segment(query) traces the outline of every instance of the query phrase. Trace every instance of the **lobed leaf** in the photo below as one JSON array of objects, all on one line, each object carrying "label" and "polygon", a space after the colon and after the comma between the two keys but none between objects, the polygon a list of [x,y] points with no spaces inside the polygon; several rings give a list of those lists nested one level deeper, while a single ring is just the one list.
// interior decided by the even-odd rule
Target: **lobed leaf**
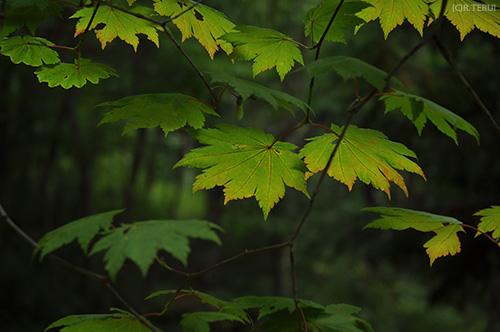
[{"label": "lobed leaf", "polygon": [[[423,36],[423,29],[429,10],[429,6],[425,1],[421,0],[404,1],[396,0],[362,0],[371,5],[357,13],[357,16],[367,22],[374,20],[379,19],[381,27],[384,33],[384,37],[387,38],[389,33],[397,26],[402,24],[405,19]],[[441,3],[439,0],[435,3]]]},{"label": "lobed leaf", "polygon": [[396,90],[394,94],[388,94],[381,97],[380,100],[384,100],[386,107],[385,113],[395,109],[400,108],[402,113],[415,125],[420,136],[422,130],[429,119],[437,128],[437,129],[454,140],[458,146],[457,133],[457,129],[463,130],[475,138],[479,145],[479,133],[474,127],[458,115],[443,107],[433,102],[422,97],[402,92]]},{"label": "lobed leaf", "polygon": [[93,215],[70,222],[44,235],[39,242],[39,248],[35,249],[34,253],[36,254],[40,251],[40,261],[48,254],[54,251],[64,245],[77,240],[85,254],[87,254],[89,245],[92,239],[102,230],[108,230],[112,224],[114,216],[124,211],[122,210],[116,210]]},{"label": "lobed leaf", "polygon": [[293,113],[293,107],[297,107],[305,112],[309,107],[306,103],[299,99],[286,93],[269,88],[252,81],[247,80],[235,77],[235,76],[224,74],[212,74],[212,82],[226,83],[232,87],[237,92],[244,102],[249,98],[261,98],[267,102],[276,110],[280,107]]},{"label": "lobed leaf", "polygon": [[[498,241],[500,241],[500,211],[500,206],[492,206],[489,208],[478,211],[473,215],[478,216],[482,216],[481,221],[478,226],[478,229],[485,233],[492,232],[492,237]],[[476,236],[480,234],[479,231]]]},{"label": "lobed leaf", "polygon": [[[350,0],[352,1],[345,1],[338,12],[325,37],[325,40],[336,42],[346,43],[344,33],[344,29],[348,29],[353,28],[365,22],[363,19],[355,15],[357,13],[370,5],[363,1]],[[305,26],[305,36],[311,36],[315,43],[319,42],[333,15],[341,0],[325,0],[309,10],[304,20]]]},{"label": "lobed leaf", "polygon": [[196,129],[202,128],[205,121],[205,114],[219,116],[214,110],[204,103],[192,97],[178,93],[165,93],[161,94],[145,94],[128,97],[115,101],[98,104],[98,107],[112,108],[104,116],[99,125],[126,119],[129,121],[125,127],[123,133],[124,134],[131,130],[142,128],[148,128],[160,126],[166,135],[170,132],[188,125]]},{"label": "lobed leaf", "polygon": [[[467,34],[476,28],[495,37],[500,38],[500,9],[498,0],[484,0],[480,2],[472,0],[449,0],[446,7],[444,15],[456,28],[460,34],[460,39],[463,40]],[[434,16],[437,17],[441,9],[441,2],[437,1],[430,5],[430,9]]]},{"label": "lobed leaf", "polygon": [[40,83],[47,82],[49,87],[61,86],[65,89],[68,89],[74,86],[81,89],[88,81],[94,84],[98,83],[100,79],[107,78],[111,76],[118,76],[113,68],[99,63],[94,63],[90,60],[81,58],[79,59],[75,59],[75,64],[65,63],[60,63],[52,65],[43,66],[35,72]]},{"label": "lobed leaf", "polygon": [[179,16],[172,21],[182,33],[182,41],[194,36],[207,51],[212,59],[216,51],[221,47],[227,54],[231,53],[233,49],[232,45],[220,37],[232,30],[236,26],[229,21],[223,13],[202,4],[198,4],[190,10],[185,11],[193,6],[192,2],[184,0],[155,0],[154,8],[157,13],[164,16],[173,17]]},{"label": "lobed leaf", "polygon": [[[94,30],[104,50],[107,43],[113,41],[116,37],[133,46],[134,50],[137,51],[137,47],[139,43],[139,39],[137,35],[142,34],[146,35],[151,42],[155,43],[159,48],[159,39],[157,31],[151,22],[124,12],[112,7],[103,5],[99,7],[90,25],[90,29],[94,29],[99,26],[104,25],[101,29]],[[70,17],[79,19],[76,25],[75,37],[85,31],[93,15],[95,9],[92,7],[84,7]],[[152,14],[152,10],[144,7],[134,6],[132,10],[136,13],[147,16]]]},{"label": "lobed leaf", "polygon": [[150,221],[138,222],[131,224],[125,224],[117,228],[107,231],[104,237],[99,240],[94,246],[90,254],[91,255],[102,251],[106,251],[104,259],[106,263],[105,268],[113,279],[124,263],[126,259],[132,260],[139,268],[145,277],[159,250],[164,250],[185,265],[187,264],[187,258],[190,251],[189,242],[189,238],[194,238],[208,240],[220,244],[220,240],[214,230],[219,228],[216,224],[201,220],[154,220]]},{"label": "lobed leaf", "polygon": [[[369,129],[363,129],[350,125],[326,174],[344,184],[351,190],[357,178],[367,184],[371,184],[374,188],[384,191],[390,199],[390,181],[399,186],[408,197],[408,192],[403,178],[396,170],[403,170],[421,175],[425,180],[425,175],[419,166],[406,157],[416,158],[416,155],[402,144],[389,141],[383,133]],[[307,178],[324,169],[336,144],[342,129],[332,124],[331,128],[333,133],[326,134],[309,139],[311,141],[304,146],[299,155],[303,157],[309,171],[306,175]]]},{"label": "lobed leaf", "polygon": [[116,314],[88,315],[73,315],[64,317],[53,323],[44,330],[47,331],[53,328],[62,328],[57,331],[64,332],[107,332],[111,331],[116,332],[150,332],[151,330],[143,324],[133,315],[126,313],[118,313]]},{"label": "lobed leaf", "polygon": [[180,324],[184,329],[185,332],[210,332],[210,328],[209,323],[220,321],[228,320],[233,321],[237,321],[241,323],[245,323],[242,319],[234,315],[224,312],[215,312],[202,312],[184,313],[181,320]]},{"label": "lobed leaf", "polygon": [[55,64],[60,62],[58,53],[49,47],[54,45],[53,43],[43,38],[26,35],[22,36],[17,36],[0,41],[1,51],[2,54],[10,57],[12,62],[16,64],[23,63],[27,65],[38,67],[44,64]]},{"label": "lobed leaf", "polygon": [[[305,66],[310,76],[315,76],[329,72],[334,71],[344,79],[344,81],[359,77],[364,79],[368,83],[374,87],[379,91],[382,92],[386,84],[387,73],[359,59],[345,56],[335,56],[331,57],[323,58]],[[400,86],[404,85],[398,80],[392,77],[391,82],[398,84]]]},{"label": "lobed leaf", "polygon": [[436,258],[449,255],[454,255],[461,251],[460,242],[457,233],[460,231],[464,231],[460,221],[454,218],[425,212],[399,208],[375,207],[373,208],[365,208],[364,210],[380,214],[382,216],[364,227],[365,228],[392,229],[401,230],[412,228],[419,231],[426,232],[434,232],[435,234],[431,239],[424,244],[424,246],[429,257],[431,267]]},{"label": "lobed leaf", "polygon": [[232,58],[238,60],[253,60],[253,74],[254,78],[259,73],[275,67],[282,81],[287,73],[291,70],[295,63],[298,62],[303,65],[303,58],[297,43],[291,38],[277,31],[250,26],[237,26],[233,31],[221,37],[223,39],[235,45],[235,49],[231,55]]},{"label": "lobed leaf", "polygon": [[274,137],[256,128],[243,128],[231,125],[221,124],[215,129],[203,129],[195,132],[194,137],[206,146],[193,150],[177,163],[174,167],[184,166],[202,168],[203,172],[197,176],[193,186],[193,191],[204,189],[210,189],[216,186],[224,186],[225,204],[229,201],[244,198],[255,197],[261,208],[266,220],[270,209],[285,195],[285,185],[295,188],[308,196],[304,176],[305,166],[298,156],[290,151],[297,147],[293,144],[276,141],[273,145]]}]

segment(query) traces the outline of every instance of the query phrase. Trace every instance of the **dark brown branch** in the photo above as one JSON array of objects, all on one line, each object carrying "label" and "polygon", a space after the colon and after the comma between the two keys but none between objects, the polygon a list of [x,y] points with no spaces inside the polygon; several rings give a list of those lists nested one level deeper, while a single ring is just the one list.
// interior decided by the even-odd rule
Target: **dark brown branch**
[{"label": "dark brown branch", "polygon": [[438,35],[434,35],[433,38],[435,43],[440,51],[442,55],[459,78],[462,83],[466,88],[472,96],[480,108],[490,121],[492,123],[498,134],[500,134],[500,125],[496,121],[492,114],[482,101],[475,91],[471,86],[467,80],[452,60],[447,50],[439,39]]},{"label": "dark brown branch", "polygon": [[193,9],[200,4],[204,0],[198,0],[197,2],[189,7],[178,14],[174,16],[169,18],[169,19],[162,23],[165,24],[166,24],[183,15]]}]

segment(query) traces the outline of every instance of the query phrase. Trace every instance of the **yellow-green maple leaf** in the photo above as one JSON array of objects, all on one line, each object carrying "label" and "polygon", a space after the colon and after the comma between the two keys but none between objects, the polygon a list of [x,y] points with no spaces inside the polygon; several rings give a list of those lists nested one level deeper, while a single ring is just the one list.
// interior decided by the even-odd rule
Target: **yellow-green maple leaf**
[{"label": "yellow-green maple leaf", "polygon": [[395,0],[362,0],[372,5],[360,11],[355,15],[367,22],[374,20],[379,19],[381,27],[384,33],[384,37],[387,38],[389,33],[397,26],[402,24],[405,19],[412,24],[419,33],[423,36],[423,28],[429,8],[428,4],[421,0],[411,0],[407,1]]},{"label": "yellow-green maple leaf", "polygon": [[[500,206],[491,206],[490,208],[484,209],[474,214],[476,216],[482,216],[481,221],[478,226],[478,229],[485,233],[492,232],[492,237],[498,241],[500,247]],[[479,231],[476,236],[480,234]]]},{"label": "yellow-green maple leaf", "polygon": [[[383,133],[369,129],[364,129],[354,126],[350,126],[327,172],[332,177],[344,184],[351,190],[357,178],[367,184],[371,184],[374,188],[384,191],[390,199],[390,182],[396,183],[408,196],[408,191],[403,178],[396,170],[403,170],[421,175],[425,179],[424,173],[418,165],[406,157],[416,158],[416,155],[402,144],[390,141]],[[300,155],[304,160],[309,170],[308,177],[324,169],[329,158],[335,146],[342,129],[332,124],[331,128],[333,132],[309,139],[311,141],[301,150]]]},{"label": "yellow-green maple leaf", "polygon": [[464,230],[460,221],[454,218],[425,212],[399,208],[380,207],[364,208],[363,210],[374,212],[380,214],[380,217],[364,227],[369,228],[403,230],[411,228],[423,232],[433,232],[437,234],[424,244],[424,246],[429,257],[431,267],[437,258],[449,255],[454,255],[460,252],[461,248],[459,239],[457,233]]},{"label": "yellow-green maple leaf", "polygon": [[231,53],[233,49],[231,44],[219,38],[231,30],[235,25],[226,18],[224,14],[214,9],[204,5],[198,4],[193,8],[187,11],[194,3],[184,0],[155,0],[154,8],[157,13],[164,16],[172,17],[179,16],[172,21],[179,29],[182,34],[182,41],[194,36],[204,47],[212,59],[219,46],[228,54]]},{"label": "yellow-green maple leaf", "polygon": [[[460,39],[463,40],[467,34],[476,28],[495,37],[500,38],[500,6],[498,0],[484,0],[482,4],[472,0],[449,0],[444,14],[447,19],[456,27],[460,34]],[[431,10],[436,18],[439,13],[441,6],[441,1],[436,1],[431,6]]]},{"label": "yellow-green maple leaf", "polygon": [[[142,34],[146,35],[149,39],[159,47],[159,39],[156,28],[148,21],[124,12],[112,7],[103,5],[98,10],[90,25],[90,29],[94,29],[100,24],[105,24],[102,29],[95,30],[96,35],[104,49],[107,43],[112,41],[117,37],[134,47],[135,52],[139,43],[139,39],[137,35]],[[76,25],[75,37],[85,31],[94,12],[94,8],[90,7],[86,7],[76,12],[71,18],[80,18]],[[148,8],[135,6],[134,11],[141,14],[146,15],[151,12]]]},{"label": "yellow-green maple leaf", "polygon": [[202,168],[203,172],[197,176],[192,190],[210,189],[216,186],[224,186],[225,203],[231,200],[253,197],[257,199],[266,219],[270,210],[285,195],[285,185],[295,188],[308,196],[303,172],[307,170],[304,164],[296,154],[290,151],[297,148],[294,144],[277,141],[273,146],[274,137],[256,128],[243,128],[231,125],[221,124],[215,129],[203,129],[195,132],[195,138],[207,146],[193,150],[173,167],[184,166]]}]

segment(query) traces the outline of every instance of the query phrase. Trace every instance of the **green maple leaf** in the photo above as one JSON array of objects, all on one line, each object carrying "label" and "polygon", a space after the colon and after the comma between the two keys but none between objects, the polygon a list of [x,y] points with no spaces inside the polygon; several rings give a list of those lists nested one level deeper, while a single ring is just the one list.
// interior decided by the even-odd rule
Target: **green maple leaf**
[{"label": "green maple leaf", "polygon": [[230,57],[237,60],[253,60],[253,74],[254,78],[259,73],[275,67],[282,81],[285,76],[292,68],[296,61],[303,65],[303,58],[297,43],[291,38],[279,32],[274,30],[248,26],[237,26],[234,31],[222,36],[221,38],[230,42],[236,47]]},{"label": "green maple leaf", "polygon": [[360,18],[367,22],[374,20],[379,19],[381,27],[384,33],[384,37],[387,38],[389,33],[397,26],[402,24],[405,19],[423,36],[423,29],[426,18],[429,11],[429,6],[425,1],[421,0],[404,1],[396,0],[362,0],[372,5],[355,14]]},{"label": "green maple leaf", "polygon": [[223,13],[202,4],[198,4],[192,9],[186,12],[183,11],[192,6],[193,2],[185,0],[155,0],[154,7],[156,12],[163,16],[174,17],[184,12],[184,13],[172,21],[182,33],[182,41],[194,36],[207,51],[212,59],[216,51],[221,47],[227,54],[231,53],[233,49],[231,44],[224,40],[220,39],[220,37],[233,29],[235,25],[227,19]]},{"label": "green maple leaf", "polygon": [[212,82],[223,82],[229,84],[237,92],[244,102],[249,98],[261,98],[267,102],[276,110],[280,107],[290,111],[293,113],[293,108],[294,106],[304,111],[310,107],[307,104],[301,100],[286,93],[269,88],[252,81],[247,80],[235,77],[235,76],[224,74],[212,74]]},{"label": "green maple leaf", "polygon": [[[354,15],[361,10],[369,6],[366,2],[358,1],[346,1],[341,7],[325,37],[325,39],[329,41],[345,43],[344,29],[353,28],[365,22],[364,20]],[[316,42],[318,42],[323,34],[332,16],[339,4],[341,0],[324,0],[317,6],[309,10],[304,20],[305,26],[305,35],[310,37]]]},{"label": "green maple leaf", "polygon": [[[492,237],[498,241],[500,240],[500,206],[491,206],[490,208],[484,209],[475,213],[474,216],[482,216],[481,221],[478,226],[478,229],[485,233],[492,232]],[[479,231],[476,236],[480,234]],[[500,241],[499,244],[500,247]]]},{"label": "green maple leaf", "polygon": [[178,93],[165,93],[163,94],[147,94],[128,97],[115,101],[100,104],[98,107],[102,107],[111,108],[111,111],[107,112],[99,125],[105,123],[114,122],[125,119],[130,120],[125,127],[123,133],[124,134],[131,130],[141,128],[148,128],[160,126],[166,135],[170,132],[188,125],[196,129],[202,128],[205,122],[205,118],[204,114],[219,116],[214,110],[204,103],[194,98]]},{"label": "green maple leaf", "polygon": [[298,156],[290,151],[297,147],[292,144],[278,141],[273,145],[274,137],[256,128],[244,128],[223,124],[214,129],[203,129],[194,133],[194,137],[206,146],[193,150],[173,167],[184,166],[202,168],[203,172],[197,176],[193,186],[193,191],[204,189],[210,189],[216,186],[224,186],[225,204],[231,200],[253,197],[258,201],[266,220],[270,209],[285,195],[285,185],[295,188],[308,196],[304,176],[305,166]]},{"label": "green maple leaf", "polygon": [[180,324],[184,329],[185,332],[210,332],[210,328],[209,323],[220,321],[228,320],[233,321],[237,321],[241,323],[245,323],[242,319],[234,315],[224,312],[215,312],[199,312],[187,313],[183,314]]},{"label": "green maple leaf", "polygon": [[[151,22],[121,11],[115,8],[108,6],[100,6],[89,28],[94,29],[99,25],[104,25],[103,28],[95,31],[97,37],[101,43],[103,50],[107,43],[112,41],[117,37],[134,47],[135,52],[139,43],[139,39],[137,35],[142,34],[146,35],[151,42],[155,43],[159,48],[159,39],[157,31]],[[85,7],[74,14],[69,18],[79,18],[76,26],[75,37],[85,31],[94,12],[94,8],[90,7]],[[152,10],[144,7],[134,6],[133,12],[147,16],[152,14]]]},{"label": "green maple leaf", "polygon": [[[460,34],[460,39],[463,40],[467,34],[476,28],[495,37],[500,38],[500,13],[499,2],[496,0],[485,0],[480,2],[472,0],[449,0],[446,7],[444,15],[456,28]],[[430,5],[431,10],[436,18],[440,12],[441,6],[441,2],[437,1]]]},{"label": "green maple leaf", "polygon": [[73,221],[62,226],[44,235],[39,242],[39,248],[35,249],[35,254],[40,252],[40,261],[48,254],[64,245],[77,240],[85,254],[87,253],[90,242],[101,230],[108,230],[112,223],[114,216],[122,212],[124,210],[116,210],[90,216]]},{"label": "green maple leaf", "polygon": [[430,120],[440,131],[454,140],[458,146],[457,134],[456,133],[457,129],[463,130],[475,138],[479,145],[479,133],[474,127],[458,115],[443,107],[433,102],[422,97],[398,91],[393,93],[382,96],[379,100],[384,100],[386,107],[386,113],[392,110],[399,108],[406,117],[412,121],[420,135],[427,121]]},{"label": "green maple leaf", "polygon": [[[359,59],[345,56],[335,56],[331,57],[323,58],[305,66],[310,76],[315,76],[334,71],[344,79],[344,81],[359,77],[363,79],[379,91],[383,90],[386,84],[387,73]],[[390,81],[400,86],[404,85],[400,81],[393,77]]]},{"label": "green maple leaf", "polygon": [[431,239],[424,244],[424,246],[429,257],[431,267],[436,258],[449,255],[454,255],[460,252],[460,242],[457,233],[460,231],[464,231],[460,221],[454,218],[425,212],[399,208],[375,207],[362,209],[377,213],[382,216],[364,227],[367,228],[390,229],[403,230],[411,228],[423,232],[434,232],[435,234]]},{"label": "green maple leaf", "polygon": [[38,67],[44,64],[55,64],[60,62],[58,53],[49,47],[54,45],[53,43],[43,38],[25,35],[23,36],[17,36],[3,40],[0,44],[1,48],[1,53],[10,57],[12,62],[16,64],[23,63],[27,65]]},{"label": "green maple leaf", "polygon": [[153,262],[159,250],[164,250],[185,265],[187,264],[187,258],[190,251],[189,242],[189,238],[194,238],[208,240],[220,244],[220,241],[214,229],[221,229],[216,225],[207,221],[197,220],[154,220],[150,221],[138,222],[131,224],[125,224],[117,228],[107,231],[104,237],[99,240],[94,246],[90,254],[91,255],[101,251],[106,251],[104,258],[106,269],[112,278],[114,278],[124,263],[126,259],[132,260],[139,268],[144,276],[146,276],[148,269]]},{"label": "green maple leaf", "polygon": [[79,59],[75,59],[74,64],[66,63],[59,63],[55,65],[51,65],[43,66],[35,72],[40,83],[47,82],[49,87],[55,87],[59,85],[65,89],[68,89],[74,86],[80,88],[85,85],[88,81],[94,84],[98,83],[100,79],[107,78],[111,76],[118,76],[113,68],[99,63],[94,63],[90,60],[81,58]]},{"label": "green maple leaf", "polygon": [[47,18],[54,15],[56,16],[60,16],[65,4],[61,2],[56,2],[44,0],[39,1],[37,0],[22,1],[17,0],[13,1],[7,1],[5,12],[6,13],[0,33],[0,40],[7,36],[18,29],[26,26],[33,35],[35,35],[36,30],[41,23]]},{"label": "green maple leaf", "polygon": [[[402,144],[390,141],[383,133],[369,129],[363,129],[350,125],[329,168],[327,174],[344,184],[351,190],[357,178],[367,184],[371,184],[374,188],[384,191],[390,199],[390,181],[399,186],[408,197],[408,192],[403,178],[396,170],[403,170],[421,175],[425,179],[424,173],[418,165],[405,157],[416,158],[416,155]],[[331,128],[333,132],[309,139],[311,142],[307,143],[300,152],[309,170],[307,177],[324,169],[337,141],[342,129],[332,124]]]},{"label": "green maple leaf", "polygon": [[116,332],[150,332],[151,330],[147,327],[134,316],[132,314],[124,313],[119,313],[115,314],[105,314],[83,315],[73,315],[64,317],[58,320],[45,329],[45,332],[53,328],[60,328],[60,332],[107,332],[111,331]]}]

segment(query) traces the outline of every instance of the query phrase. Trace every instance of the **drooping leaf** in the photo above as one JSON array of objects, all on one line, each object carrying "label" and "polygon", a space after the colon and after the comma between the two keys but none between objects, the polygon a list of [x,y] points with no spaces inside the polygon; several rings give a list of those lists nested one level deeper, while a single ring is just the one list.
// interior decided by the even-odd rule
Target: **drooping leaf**
[{"label": "drooping leaf", "polygon": [[210,328],[209,323],[220,321],[228,320],[233,321],[237,321],[241,323],[245,323],[242,319],[234,315],[224,312],[215,312],[199,312],[187,313],[183,314],[180,324],[184,329],[185,332],[210,332]]},{"label": "drooping leaf", "polygon": [[160,126],[166,135],[170,132],[188,125],[196,129],[202,128],[205,121],[205,114],[219,116],[214,110],[204,103],[194,98],[178,93],[164,93],[162,94],[148,94],[132,96],[115,101],[103,103],[97,106],[100,107],[112,108],[105,115],[99,125],[105,123],[114,122],[125,119],[130,120],[125,127],[123,133],[124,134],[131,130],[142,128],[148,128]]},{"label": "drooping leaf", "polygon": [[[250,323],[251,319],[244,309],[248,309],[245,307],[242,308],[239,304],[222,300],[211,295],[206,293],[194,290],[183,290],[180,292],[184,295],[192,295],[198,297],[202,303],[208,304],[216,308],[219,312],[223,312],[231,315],[236,317],[242,322]],[[151,294],[145,299],[150,299],[162,295],[169,295],[177,293],[175,290],[165,290],[163,291],[158,291]]]},{"label": "drooping leaf", "polygon": [[[426,18],[429,11],[429,5],[423,0],[404,1],[396,0],[362,0],[371,5],[357,13],[357,16],[367,22],[374,20],[379,19],[381,27],[384,33],[384,37],[387,38],[389,33],[397,26],[402,24],[405,19],[423,36],[423,29]],[[441,3],[439,0],[435,3]]]},{"label": "drooping leaf", "polygon": [[212,74],[212,82],[223,82],[229,84],[241,97],[243,102],[252,97],[255,98],[261,98],[267,102],[276,110],[280,107],[293,112],[293,107],[296,107],[304,111],[309,107],[306,103],[301,100],[286,93],[269,88],[252,81],[247,80],[235,77],[235,76],[223,74]]},{"label": "drooping leaf", "polygon": [[[113,41],[116,37],[133,46],[135,52],[139,43],[138,35],[143,34],[147,36],[149,40],[156,44],[159,48],[159,38],[156,28],[148,21],[124,12],[110,6],[102,5],[99,8],[89,28],[94,29],[99,26],[104,25],[101,29],[95,30],[96,35],[104,49],[107,43]],[[75,37],[85,31],[94,12],[94,7],[85,7],[74,14],[69,18],[79,18],[76,26]],[[148,16],[152,14],[152,10],[144,7],[135,6],[126,10],[132,10],[136,13]]]},{"label": "drooping leaf", "polygon": [[44,330],[48,331],[53,328],[61,328],[57,331],[64,332],[107,332],[111,331],[116,332],[148,332],[152,331],[137,319],[137,318],[130,314],[122,313],[115,314],[89,315],[73,315],[64,317],[53,323]]},{"label": "drooping leaf", "polygon": [[151,221],[138,222],[131,224],[124,224],[118,228],[112,229],[106,232],[104,237],[95,244],[90,254],[91,255],[101,251],[106,251],[104,259],[106,263],[105,267],[113,279],[124,263],[126,259],[132,260],[140,269],[143,275],[146,276],[148,269],[153,262],[158,251],[164,250],[185,265],[187,264],[187,258],[190,251],[189,238],[194,238],[208,240],[220,244],[220,240],[214,230],[220,228],[216,225],[206,221],[200,220],[155,220]]},{"label": "drooping leaf", "polygon": [[458,146],[457,133],[457,129],[463,130],[475,138],[479,144],[479,133],[474,127],[458,115],[443,107],[433,102],[422,97],[398,91],[394,93],[384,95],[379,99],[384,100],[386,107],[386,113],[392,110],[399,108],[406,117],[412,121],[420,135],[427,121],[430,120],[437,128],[440,131],[454,140]]},{"label": "drooping leaf", "polygon": [[230,57],[237,60],[253,60],[253,74],[254,78],[259,73],[275,67],[282,81],[285,76],[292,68],[296,61],[303,65],[303,58],[298,45],[293,39],[277,31],[250,26],[237,26],[234,31],[220,37],[236,46]]},{"label": "drooping leaf", "polygon": [[0,29],[0,40],[9,35],[16,30],[25,26],[28,28],[32,35],[35,35],[36,30],[41,23],[50,16],[60,16],[63,9],[66,4],[62,2],[49,1],[45,0],[39,1],[35,0],[23,1],[16,0],[14,1],[7,1],[5,12],[5,17],[3,21],[2,29]]},{"label": "drooping leaf", "polygon": [[190,10],[185,12],[189,7],[194,6],[192,2],[185,0],[155,0],[154,7],[155,11],[161,15],[171,17],[175,17],[182,13],[179,17],[175,18],[172,22],[178,27],[182,34],[182,41],[194,36],[204,47],[207,51],[212,59],[215,53],[220,47],[228,54],[232,53],[233,48],[231,44],[219,38],[233,29],[235,25],[227,19],[223,13],[202,4],[198,4]]},{"label": "drooping leaf", "polygon": [[[351,79],[360,77],[377,89],[377,90],[382,91],[386,84],[387,73],[359,59],[345,56],[335,56],[331,57],[323,58],[305,66],[310,76],[317,76],[331,71],[335,71],[339,75],[346,81]],[[398,80],[393,77],[390,81],[400,86],[404,85]]]},{"label": "drooping leaf", "polygon": [[[480,2],[472,0],[449,0],[444,15],[456,28],[460,34],[460,39],[463,40],[467,34],[476,28],[483,32],[487,33],[500,39],[500,9],[498,0],[484,0]],[[437,1],[431,4],[431,10],[435,17],[437,17],[441,9],[441,1]]]},{"label": "drooping leaf", "polygon": [[[403,178],[396,170],[403,170],[421,175],[425,179],[424,173],[418,165],[406,157],[416,158],[416,155],[402,144],[389,141],[383,133],[369,129],[363,129],[350,125],[327,172],[332,177],[344,184],[351,190],[353,185],[357,178],[367,184],[371,184],[374,188],[384,191],[390,199],[390,181],[398,185],[408,196],[408,192]],[[305,158],[304,160],[309,170],[307,177],[324,169],[337,141],[342,129],[332,124],[331,128],[333,132],[309,139],[311,142],[307,143],[301,151],[300,156]]]},{"label": "drooping leaf", "polygon": [[[492,206],[489,208],[478,211],[473,215],[478,216],[482,216],[481,221],[478,226],[478,229],[486,233],[488,232],[492,232],[492,237],[498,241],[500,240],[500,206]],[[480,234],[479,231],[476,236]],[[500,246],[500,241],[499,244]]]},{"label": "drooping leaf", "polygon": [[244,296],[233,300],[234,305],[241,309],[245,309],[258,308],[259,312],[257,319],[258,320],[273,313],[283,310],[287,310],[289,313],[294,312],[295,308],[295,303],[293,299],[284,297],[272,296]]},{"label": "drooping leaf", "polygon": [[60,62],[58,53],[49,47],[54,45],[53,43],[43,38],[25,35],[23,36],[17,36],[3,40],[0,44],[2,54],[10,57],[12,62],[16,64],[23,63],[27,65],[38,67],[44,64],[55,64]]},{"label": "drooping leaf", "polygon": [[81,59],[75,59],[75,64],[65,63],[60,63],[52,65],[43,66],[35,72],[40,83],[47,82],[49,87],[55,87],[59,85],[65,89],[68,89],[74,86],[80,88],[85,85],[88,81],[94,84],[98,83],[100,79],[107,78],[111,76],[118,76],[113,68],[99,63],[95,63],[88,59],[79,58]]},{"label": "drooping leaf", "polygon": [[402,230],[411,228],[423,232],[434,232],[435,234],[431,239],[424,244],[424,246],[429,257],[431,267],[436,258],[449,255],[454,255],[460,252],[460,242],[457,233],[460,231],[464,231],[460,221],[454,218],[425,212],[399,208],[375,207],[371,208],[365,208],[364,210],[380,214],[382,216],[364,227],[367,228],[390,229]]},{"label": "drooping leaf", "polygon": [[[358,25],[364,23],[364,20],[354,14],[358,13],[361,10],[369,6],[369,4],[363,1],[350,0],[344,2],[334,20],[324,39],[329,41],[345,43],[344,29],[352,29]],[[340,2],[340,0],[324,0],[315,7],[311,8],[308,12],[304,20],[305,26],[305,36],[311,36],[316,44],[320,39]]]},{"label": "drooping leaf", "polygon": [[290,151],[296,148],[294,144],[276,141],[273,146],[274,137],[256,128],[244,128],[223,124],[214,129],[203,129],[196,132],[193,136],[206,146],[193,150],[173,167],[184,166],[202,168],[203,172],[197,176],[192,190],[210,189],[216,186],[224,186],[225,203],[231,200],[253,197],[258,201],[266,219],[270,210],[285,195],[285,184],[308,195],[304,178],[305,166],[298,156]]},{"label": "drooping leaf", "polygon": [[109,229],[113,221],[114,216],[124,211],[122,210],[115,210],[107,212],[89,216],[68,223],[44,235],[39,242],[39,248],[35,250],[35,254],[40,252],[40,260],[44,259],[44,256],[66,244],[70,243],[75,240],[77,240],[85,254],[87,253],[90,242],[100,231]]}]

